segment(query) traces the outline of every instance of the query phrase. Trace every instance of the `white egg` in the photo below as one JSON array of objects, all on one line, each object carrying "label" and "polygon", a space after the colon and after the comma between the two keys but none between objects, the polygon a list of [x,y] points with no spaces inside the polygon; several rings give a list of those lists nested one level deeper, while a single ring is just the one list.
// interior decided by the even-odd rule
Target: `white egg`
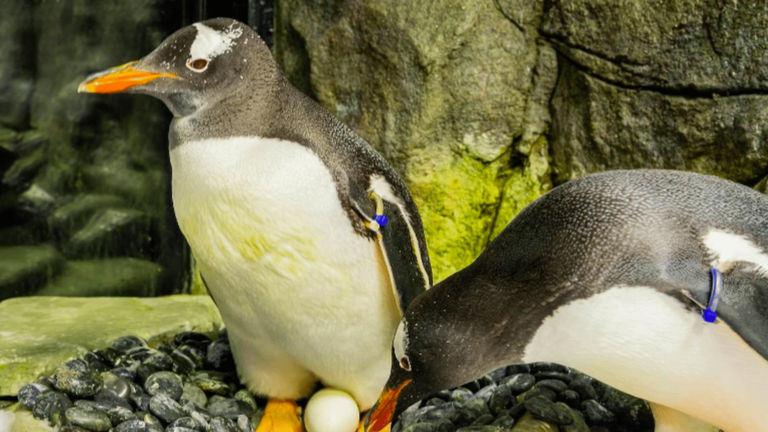
[{"label": "white egg", "polygon": [[308,432],[354,432],[358,426],[359,418],[359,409],[355,401],[351,395],[341,390],[329,388],[325,388],[314,394],[309,400],[304,413],[304,422]]}]

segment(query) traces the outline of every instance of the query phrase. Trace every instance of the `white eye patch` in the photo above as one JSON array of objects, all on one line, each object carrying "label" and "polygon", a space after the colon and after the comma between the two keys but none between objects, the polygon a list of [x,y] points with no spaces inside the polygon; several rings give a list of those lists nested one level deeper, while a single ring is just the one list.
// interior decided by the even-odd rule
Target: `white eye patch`
[{"label": "white eye patch", "polygon": [[222,31],[218,31],[201,23],[195,23],[194,25],[197,30],[197,35],[190,48],[190,53],[188,62],[201,59],[209,61],[225,53],[230,52],[235,44],[235,40],[239,38],[243,32],[242,28],[231,26]]}]

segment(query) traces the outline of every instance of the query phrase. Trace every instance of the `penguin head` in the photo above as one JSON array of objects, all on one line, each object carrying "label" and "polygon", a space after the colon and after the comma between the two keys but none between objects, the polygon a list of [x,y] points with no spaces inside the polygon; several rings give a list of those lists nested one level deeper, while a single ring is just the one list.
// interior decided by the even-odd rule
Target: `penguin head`
[{"label": "penguin head", "polygon": [[163,101],[177,118],[188,116],[241,90],[244,85],[254,85],[249,81],[274,79],[278,74],[276,65],[267,46],[247,25],[231,19],[219,18],[196,23],[175,32],[144,58],[91,75],[79,85],[78,91],[92,93],[135,93],[151,95]]},{"label": "penguin head", "polygon": [[[390,375],[385,387],[366,420],[366,432],[377,432],[398,420],[403,411],[413,404],[435,392],[464,384],[499,366],[509,363],[507,353],[496,348],[496,344],[477,344],[477,316],[466,313],[471,304],[465,303],[461,293],[466,284],[477,282],[468,280],[466,270],[457,273],[415,298],[409,306],[397,329],[392,346],[392,362]],[[446,298],[456,298],[457,301],[446,302]]]}]

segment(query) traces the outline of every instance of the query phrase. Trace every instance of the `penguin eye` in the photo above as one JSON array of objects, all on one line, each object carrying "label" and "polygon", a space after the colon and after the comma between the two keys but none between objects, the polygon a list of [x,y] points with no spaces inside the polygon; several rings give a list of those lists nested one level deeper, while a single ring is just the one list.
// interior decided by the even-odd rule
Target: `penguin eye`
[{"label": "penguin eye", "polygon": [[411,365],[408,356],[405,356],[400,359],[400,367],[405,370],[407,371],[411,371]]},{"label": "penguin eye", "polygon": [[207,67],[209,63],[209,61],[205,59],[197,59],[187,63],[187,67],[196,72],[202,72],[207,69]]}]

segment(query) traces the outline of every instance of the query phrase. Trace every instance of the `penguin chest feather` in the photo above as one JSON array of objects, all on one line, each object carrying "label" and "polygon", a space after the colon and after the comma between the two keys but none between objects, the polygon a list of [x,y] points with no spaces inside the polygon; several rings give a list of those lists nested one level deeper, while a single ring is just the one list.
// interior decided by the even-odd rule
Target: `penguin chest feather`
[{"label": "penguin chest feather", "polygon": [[587,299],[577,300],[560,307],[543,322],[526,348],[524,362],[551,361],[571,366],[625,392],[703,420],[730,432],[762,431],[768,423],[768,363],[721,320],[713,324],[705,323],[699,314],[686,309],[677,299],[650,287],[614,287]]},{"label": "penguin chest feather", "polygon": [[311,150],[296,143],[281,140],[240,137],[183,143],[171,151],[173,174],[173,201],[178,222],[193,251],[206,282],[228,328],[239,369],[252,390],[277,397],[293,398],[306,395],[316,378],[347,389],[360,399],[375,398],[379,389],[372,390],[370,396],[356,395],[365,391],[345,386],[346,381],[358,381],[381,387],[388,373],[389,345],[399,317],[384,264],[376,243],[356,234],[340,202],[334,182],[327,168]]}]

